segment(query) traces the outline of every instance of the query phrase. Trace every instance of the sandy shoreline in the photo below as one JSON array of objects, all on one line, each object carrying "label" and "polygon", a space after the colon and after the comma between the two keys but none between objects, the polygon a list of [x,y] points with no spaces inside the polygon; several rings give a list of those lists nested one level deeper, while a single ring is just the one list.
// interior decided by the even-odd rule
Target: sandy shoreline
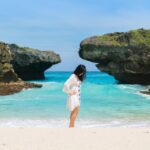
[{"label": "sandy shoreline", "polygon": [[9,127],[5,128],[0,128],[0,150],[150,150],[150,128],[98,128],[84,129],[78,128],[70,129],[60,128],[56,129],[48,128],[16,128],[12,127],[8,128]]}]

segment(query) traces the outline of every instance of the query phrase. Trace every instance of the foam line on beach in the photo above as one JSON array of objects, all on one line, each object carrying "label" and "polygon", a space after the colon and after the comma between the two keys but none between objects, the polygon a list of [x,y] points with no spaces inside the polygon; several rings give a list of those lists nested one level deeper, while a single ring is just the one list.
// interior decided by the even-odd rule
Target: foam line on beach
[{"label": "foam line on beach", "polygon": [[[33,127],[37,128],[41,127],[52,128],[68,128],[69,120],[65,119],[49,119],[45,120],[35,119],[19,119],[15,118],[17,119],[0,119],[0,127]],[[150,121],[130,121],[120,120],[106,121],[88,120],[77,120],[76,125],[77,128],[104,128],[115,127],[113,128],[120,127],[150,127]]]}]

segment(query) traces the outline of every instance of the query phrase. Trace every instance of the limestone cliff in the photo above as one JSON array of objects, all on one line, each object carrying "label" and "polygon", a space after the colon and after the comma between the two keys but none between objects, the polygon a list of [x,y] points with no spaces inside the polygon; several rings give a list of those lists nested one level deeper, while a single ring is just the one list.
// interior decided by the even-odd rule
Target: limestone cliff
[{"label": "limestone cliff", "polygon": [[60,63],[61,60],[59,55],[51,51],[41,51],[39,50],[26,47],[20,47],[14,44],[10,44],[7,46],[9,46],[12,56],[12,60],[11,62],[15,71],[20,78],[24,80],[31,80],[40,79],[44,79],[44,71],[51,67],[51,66],[55,64]]},{"label": "limestone cliff", "polygon": [[59,55],[51,51],[41,51],[29,48],[24,47],[20,47],[14,44],[8,44],[1,42],[0,43],[0,95],[6,95],[15,93],[20,91],[23,89],[34,88],[38,88],[42,87],[42,85],[33,83],[25,82],[22,80],[27,80],[44,79],[44,71],[49,68],[53,65],[59,63],[61,60]]},{"label": "limestone cliff", "polygon": [[80,57],[86,60],[96,63],[96,65],[100,70],[108,73],[112,75],[118,80],[122,83],[139,84],[150,84],[150,30],[140,29],[136,30],[132,30],[128,32],[118,32],[107,34],[101,36],[97,36],[91,37],[86,39],[81,42],[80,47],[79,53]]}]

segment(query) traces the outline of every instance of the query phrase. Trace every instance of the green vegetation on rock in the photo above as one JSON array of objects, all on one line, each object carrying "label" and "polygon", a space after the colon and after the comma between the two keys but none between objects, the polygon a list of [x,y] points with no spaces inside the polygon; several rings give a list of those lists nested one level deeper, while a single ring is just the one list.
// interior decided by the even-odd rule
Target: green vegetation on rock
[{"label": "green vegetation on rock", "polygon": [[100,36],[95,37],[96,40],[97,38],[97,43],[102,45],[121,46],[128,46],[143,45],[150,46],[150,30],[138,29],[136,30],[132,30],[128,32],[117,32],[109,34],[105,34]]}]

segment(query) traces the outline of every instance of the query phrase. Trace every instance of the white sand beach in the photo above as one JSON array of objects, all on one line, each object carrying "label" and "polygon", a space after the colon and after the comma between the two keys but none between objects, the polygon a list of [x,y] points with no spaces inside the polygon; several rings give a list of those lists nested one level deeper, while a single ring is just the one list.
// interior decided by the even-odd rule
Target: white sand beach
[{"label": "white sand beach", "polygon": [[62,128],[55,129],[49,128],[15,128],[17,127],[3,128],[1,126],[0,131],[0,150],[150,150],[150,128],[89,128],[91,129],[79,128],[70,129]]}]

